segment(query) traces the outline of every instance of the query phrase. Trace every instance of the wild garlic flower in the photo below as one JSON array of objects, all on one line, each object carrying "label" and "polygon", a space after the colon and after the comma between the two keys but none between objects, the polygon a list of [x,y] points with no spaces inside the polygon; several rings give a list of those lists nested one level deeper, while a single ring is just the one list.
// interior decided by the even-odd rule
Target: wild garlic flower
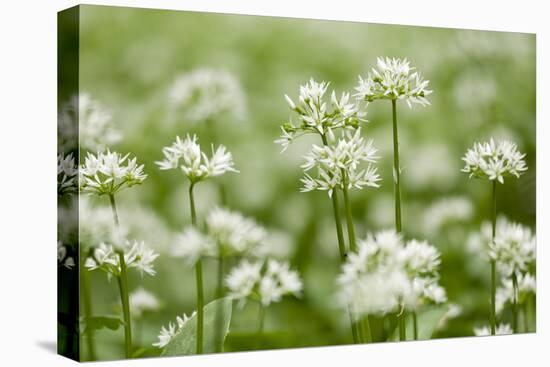
[{"label": "wild garlic flower", "polygon": [[191,266],[195,264],[200,258],[207,256],[214,256],[216,252],[216,245],[212,238],[202,232],[193,226],[188,226],[184,231],[177,235],[173,244],[171,252],[173,257],[182,258]]},{"label": "wild garlic flower", "polygon": [[63,243],[62,241],[58,241],[57,244],[57,254],[58,264],[68,269],[72,269],[75,265],[74,259],[70,256],[68,256],[68,252],[67,248]]},{"label": "wild garlic flower", "polygon": [[129,159],[129,154],[122,156],[120,153],[108,151],[104,153],[99,151],[96,155],[88,152],[84,164],[80,166],[79,172],[80,178],[80,187],[83,192],[91,193],[99,195],[113,195],[122,190],[142,183],[148,176],[142,172],[144,165],[138,165],[135,158]]},{"label": "wild garlic flower", "polygon": [[266,230],[251,218],[244,217],[242,214],[222,208],[218,207],[209,212],[206,219],[207,233],[217,245],[217,255],[220,256],[242,255],[251,253],[255,248],[265,241],[267,234]]},{"label": "wild garlic flower", "polygon": [[[499,324],[496,329],[496,335],[508,335],[513,334],[513,331],[509,324]],[[490,336],[491,334],[490,329],[487,325],[482,327],[478,327],[474,328],[474,332],[475,336]]]},{"label": "wild garlic flower", "polygon": [[[518,304],[523,304],[526,298],[536,294],[536,278],[529,273],[517,275],[518,299]],[[514,292],[513,281],[507,277],[502,280],[502,286],[497,289],[496,294],[496,313],[501,313],[507,303],[512,304],[514,297]]]},{"label": "wild garlic flower", "polygon": [[245,107],[245,99],[243,91],[239,81],[234,75],[227,71],[221,70],[202,68],[177,77],[170,90],[169,99],[171,110],[183,118],[184,122],[197,123],[222,119],[227,120],[227,117],[239,118],[243,115]]},{"label": "wild garlic flower", "polygon": [[221,145],[216,149],[212,146],[212,156],[208,157],[201,149],[196,134],[191,137],[189,135],[183,140],[177,136],[175,141],[171,146],[163,147],[164,160],[155,162],[161,170],[175,169],[179,167],[192,184],[206,179],[212,177],[220,176],[227,172],[239,172],[234,167],[233,157],[231,153],[226,150],[225,146]]},{"label": "wild garlic flower", "polygon": [[528,271],[530,266],[534,264],[536,253],[536,241],[535,236],[529,228],[519,224],[506,221],[501,221],[497,226],[496,236],[493,242],[489,241],[489,255],[490,259],[496,262],[498,271],[505,276],[509,277],[514,273],[517,275]]},{"label": "wild garlic flower", "polygon": [[132,316],[138,318],[142,316],[144,312],[149,312],[158,310],[160,307],[160,303],[156,296],[150,292],[141,287],[130,293],[129,298],[130,309],[132,310]]},{"label": "wild garlic flower", "polygon": [[[121,271],[119,256],[114,246],[106,243],[102,243],[94,249],[90,257],[85,260],[85,267],[91,271],[99,269],[107,273],[109,279],[114,276],[119,276]],[[157,273],[153,267],[153,262],[159,255],[145,246],[144,242],[135,241],[131,244],[128,240],[123,248],[124,254],[124,258],[127,268],[136,268],[141,274],[146,273],[153,276]]]},{"label": "wild garlic flower", "polygon": [[[306,173],[304,177],[301,181],[304,185],[301,191],[306,192],[316,190],[327,191],[329,196],[331,196],[335,188],[342,188],[350,189],[354,188],[361,189],[366,186],[369,187],[379,187],[378,183],[381,179],[377,172],[377,168],[373,164],[378,161],[377,150],[373,145],[373,140],[367,141],[361,136],[361,129],[357,128],[353,135],[345,132],[335,145],[328,145],[322,146],[314,145],[309,153],[305,155],[305,162],[302,167]],[[317,168],[318,173],[317,177],[313,178],[307,172],[313,168]],[[368,164],[365,167],[360,166],[364,163]]]},{"label": "wild garlic flower", "polygon": [[473,147],[468,150],[462,159],[465,163],[465,167],[461,171],[469,174],[469,177],[486,178],[492,181],[496,180],[502,184],[504,181],[504,177],[511,176],[520,177],[527,169],[524,159],[525,155],[518,151],[516,144],[506,141],[495,142],[492,137],[489,142],[479,143],[475,143]]},{"label": "wild garlic flower", "polygon": [[371,102],[378,99],[405,100],[410,108],[414,102],[423,106],[430,104],[426,97],[433,93],[428,88],[429,81],[422,78],[419,72],[415,71],[415,68],[410,66],[410,62],[408,59],[390,58],[389,57],[383,58],[379,57],[377,60],[377,67],[372,69],[364,80],[360,75],[359,78],[359,85],[355,88],[357,92],[355,95],[359,99]]},{"label": "wild garlic flower", "polygon": [[68,151],[69,150],[78,149],[78,143],[83,149],[94,151],[103,151],[106,147],[118,143],[122,138],[122,134],[113,126],[111,113],[105,107],[102,103],[91,97],[89,93],[84,92],[72,97],[69,102],[65,103],[62,107],[58,117],[59,128],[58,129],[58,145],[60,149]]},{"label": "wild garlic flower", "polygon": [[339,99],[333,89],[330,95],[330,102],[326,96],[328,88],[330,83],[324,82],[317,82],[312,78],[307,84],[300,86],[300,92],[297,104],[289,96],[285,95],[285,98],[291,110],[297,113],[299,117],[300,124],[296,126],[291,122],[287,122],[281,126],[281,137],[274,142],[282,146],[282,151],[286,150],[291,142],[298,136],[309,133],[316,133],[329,138],[333,138],[334,134],[333,130],[339,128],[357,128],[361,122],[366,122],[365,118],[366,114],[358,101],[351,99],[349,93],[343,93]]},{"label": "wild garlic flower", "polygon": [[474,208],[472,202],[468,198],[460,196],[455,196],[451,197],[445,197],[436,201],[424,210],[422,221],[424,233],[431,234],[439,232],[440,229],[449,223],[465,222],[472,218],[474,212]]},{"label": "wild garlic flower", "polygon": [[342,267],[342,271],[337,281],[339,287],[338,298],[341,304],[345,306],[349,305],[360,315],[377,314],[385,314],[389,312],[398,312],[401,308],[416,309],[419,305],[427,302],[432,303],[442,303],[447,301],[445,291],[438,283],[438,268],[440,263],[439,252],[431,245],[424,241],[412,240],[405,243],[400,235],[390,230],[369,235],[366,239],[359,242],[357,252],[350,254]]},{"label": "wild garlic flower", "polygon": [[288,295],[300,296],[303,286],[302,282],[298,273],[289,269],[289,264],[270,259],[266,261],[260,260],[253,262],[244,259],[237,267],[233,268],[226,278],[226,284],[229,290],[229,296],[235,299],[240,300],[242,304],[248,299],[259,301],[263,306],[267,306],[272,303],[281,301],[283,296]]},{"label": "wild garlic flower", "polygon": [[70,194],[77,192],[78,186],[78,170],[72,152],[67,155],[59,154],[57,158],[57,185],[58,195]]},{"label": "wild garlic flower", "polygon": [[179,331],[185,326],[188,321],[196,315],[196,311],[194,311],[189,317],[184,313],[181,317],[179,316],[176,317],[176,324],[169,322],[168,327],[162,326],[162,327],[158,336],[159,341],[151,345],[163,349]]}]

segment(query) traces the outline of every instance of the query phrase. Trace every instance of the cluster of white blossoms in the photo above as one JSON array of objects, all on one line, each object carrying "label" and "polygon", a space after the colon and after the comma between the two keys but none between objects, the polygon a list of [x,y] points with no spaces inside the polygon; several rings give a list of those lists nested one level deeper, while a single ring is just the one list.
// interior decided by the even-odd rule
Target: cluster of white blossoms
[{"label": "cluster of white blossoms", "polygon": [[280,138],[274,141],[282,146],[282,151],[286,150],[290,143],[298,136],[309,133],[317,133],[330,139],[334,139],[334,134],[333,130],[339,128],[357,128],[361,122],[366,122],[365,118],[366,114],[358,101],[351,98],[349,93],[343,93],[339,99],[333,89],[328,102],[325,96],[330,83],[324,82],[319,83],[312,79],[307,84],[300,86],[300,92],[297,104],[289,97],[285,95],[286,100],[289,105],[291,110],[295,112],[299,115],[300,124],[296,126],[291,122],[285,123],[281,128],[282,132]]},{"label": "cluster of white blossoms", "polygon": [[130,308],[132,311],[132,316],[138,318],[142,316],[146,312],[157,311],[160,307],[160,303],[156,296],[142,287],[141,287],[133,291],[129,296],[129,300]]},{"label": "cluster of white blossoms", "polygon": [[242,305],[248,299],[258,301],[264,306],[268,306],[272,303],[281,301],[283,296],[288,295],[300,296],[303,286],[301,279],[296,271],[291,270],[288,263],[270,259],[268,260],[259,260],[252,262],[244,260],[237,266],[233,268],[226,278],[226,285],[229,290],[229,296],[236,300],[240,300]]},{"label": "cluster of white blossoms", "polygon": [[514,274],[518,275],[529,271],[529,267],[534,264],[536,253],[536,241],[534,233],[528,227],[502,219],[497,222],[496,233],[494,241],[489,241],[489,255],[490,259],[496,262],[498,271],[506,278]]},{"label": "cluster of white blossoms", "polygon": [[162,327],[158,336],[159,341],[152,344],[152,345],[159,348],[164,348],[179,331],[185,326],[188,321],[196,315],[196,311],[194,311],[189,317],[184,313],[181,317],[179,316],[176,317],[176,324],[169,322],[168,327],[162,326]]},{"label": "cluster of white blossoms", "polygon": [[129,159],[129,154],[122,156],[121,154],[107,150],[106,152],[98,152],[96,156],[88,151],[84,164],[80,166],[79,172],[80,180],[80,187],[83,192],[94,193],[100,195],[112,195],[122,190],[142,183],[148,176],[142,172],[144,165],[138,165],[135,158]]},{"label": "cluster of white blossoms", "polygon": [[520,175],[528,169],[524,160],[525,154],[520,153],[517,148],[516,144],[506,141],[495,142],[492,137],[489,142],[479,143],[475,143],[473,147],[468,150],[462,159],[465,163],[465,167],[461,171],[467,173],[471,177],[486,178],[492,181],[496,180],[501,183],[504,183],[504,177],[511,176],[520,177]]},{"label": "cluster of white blossoms", "polygon": [[178,76],[171,87],[169,96],[170,106],[172,110],[184,119],[184,122],[197,123],[207,121],[213,121],[219,118],[226,120],[228,116],[239,118],[243,115],[245,101],[244,94],[241,86],[237,78],[232,74],[226,71],[220,70],[202,68],[189,73]]},{"label": "cluster of white blossoms", "polygon": [[432,93],[428,88],[429,81],[423,79],[419,73],[415,71],[415,68],[410,66],[410,62],[406,59],[390,58],[377,58],[377,67],[372,69],[364,79],[359,75],[359,85],[355,88],[357,92],[355,96],[360,99],[370,102],[380,99],[400,100],[404,99],[410,107],[415,103],[425,106],[430,104],[426,97]]},{"label": "cluster of white blossoms", "polygon": [[67,154],[69,155],[59,154],[57,157],[57,191],[59,196],[66,194],[75,193],[78,188],[78,170],[72,153]]},{"label": "cluster of white blossoms", "polygon": [[[373,140],[366,141],[361,135],[361,129],[357,128],[353,134],[345,131],[335,145],[313,145],[309,153],[305,155],[305,162],[302,166],[305,172],[305,177],[301,180],[304,186],[300,191],[305,192],[316,190],[327,191],[329,196],[332,196],[334,188],[349,189],[354,188],[361,189],[365,186],[372,187],[379,187],[378,181],[381,179],[377,172],[377,168],[373,164],[378,161],[377,150],[373,145]],[[318,172],[317,177],[313,178],[306,172],[315,167]],[[362,163],[367,163],[366,167],[362,168]]]},{"label": "cluster of white blossoms", "polygon": [[75,265],[74,259],[70,256],[68,256],[68,252],[67,248],[63,243],[62,241],[58,241],[57,244],[57,254],[58,264],[68,269],[72,269]]},{"label": "cluster of white blossoms", "polygon": [[436,233],[448,223],[460,222],[464,222],[470,219],[474,213],[474,208],[472,202],[465,197],[459,196],[453,196],[451,197],[445,197],[436,201],[428,207],[426,209],[423,215],[422,222],[422,226],[425,233]]},{"label": "cluster of white blossoms", "polygon": [[[527,273],[517,275],[517,295],[519,304],[523,304],[526,298],[536,294],[536,280],[534,276],[528,273]],[[502,279],[502,286],[497,289],[496,294],[496,312],[501,313],[506,305],[507,304],[512,304],[514,299],[514,290],[513,281],[510,279]]]},{"label": "cluster of white blossoms", "polygon": [[238,172],[234,167],[234,161],[231,153],[226,150],[225,146],[221,145],[216,149],[212,146],[212,154],[209,158],[206,153],[202,152],[196,135],[188,136],[183,140],[177,137],[175,142],[171,146],[163,147],[164,160],[155,162],[161,170],[167,170],[180,168],[186,177],[193,183],[199,182],[208,178],[222,175],[227,172]]},{"label": "cluster of white blossoms", "polygon": [[122,139],[122,135],[112,124],[112,118],[111,113],[107,110],[103,104],[93,98],[87,93],[81,93],[74,96],[65,104],[62,107],[58,117],[58,145],[60,149],[68,151],[79,148],[78,145],[86,150],[97,151],[103,151],[106,147],[117,143]]},{"label": "cluster of white blossoms", "polygon": [[[85,261],[85,267],[91,271],[99,269],[107,273],[109,279],[114,276],[120,276],[121,272],[120,261],[119,255],[117,250],[113,245],[102,243],[94,248],[91,254]],[[153,265],[154,261],[159,255],[152,250],[146,247],[144,243],[136,241],[132,242],[126,241],[125,245],[120,249],[124,252],[124,258],[127,268],[136,268],[141,274],[146,273],[152,276],[156,274]]]},{"label": "cluster of white blossoms", "polygon": [[216,207],[207,214],[206,221],[206,227],[205,231],[201,231],[195,227],[190,226],[177,236],[172,247],[172,256],[183,258],[191,265],[201,258],[206,257],[219,257],[256,255],[258,251],[258,247],[267,239],[267,231],[253,219],[246,217],[239,213],[224,208]]},{"label": "cluster of white blossoms", "polygon": [[444,303],[447,299],[445,291],[438,283],[438,268],[440,264],[440,254],[436,248],[424,241],[411,240],[405,243],[400,235],[392,230],[388,230],[369,235],[366,239],[359,242],[357,253],[350,253],[342,267],[342,271],[337,281],[339,286],[338,298],[342,306],[349,307],[361,315],[377,314],[381,315],[391,312],[398,312],[404,308],[414,310],[420,305],[426,303]]},{"label": "cluster of white blossoms", "polygon": [[[508,335],[513,334],[513,331],[509,324],[499,324],[496,328],[496,335]],[[490,328],[487,326],[483,326],[485,327],[478,327],[474,328],[474,334],[477,336],[490,336],[491,334]]]}]

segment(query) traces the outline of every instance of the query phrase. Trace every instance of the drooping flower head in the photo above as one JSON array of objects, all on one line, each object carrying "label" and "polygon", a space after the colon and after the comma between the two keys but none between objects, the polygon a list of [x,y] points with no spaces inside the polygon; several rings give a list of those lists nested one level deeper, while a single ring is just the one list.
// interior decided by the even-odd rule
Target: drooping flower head
[{"label": "drooping flower head", "polygon": [[527,169],[524,159],[526,156],[518,151],[516,144],[506,141],[495,142],[492,137],[489,142],[479,143],[475,143],[473,147],[468,150],[462,159],[465,163],[465,167],[461,171],[469,174],[469,177],[486,178],[492,181],[497,181],[504,184],[504,177],[514,176],[519,178]]},{"label": "drooping flower head", "polygon": [[80,187],[83,192],[92,193],[99,195],[112,195],[122,190],[142,183],[148,177],[143,172],[144,165],[138,165],[136,157],[129,159],[129,154],[122,156],[121,154],[107,150],[106,152],[99,152],[95,155],[88,152],[84,164],[80,166],[79,172],[80,178]]},{"label": "drooping flower head", "polygon": [[[327,191],[330,197],[335,188],[343,188],[350,189],[354,188],[361,189],[365,186],[370,187],[379,187],[378,181],[381,179],[374,164],[378,159],[376,147],[374,148],[372,140],[366,141],[361,135],[361,129],[359,128],[352,134],[348,132],[342,134],[342,136],[335,145],[326,145],[320,146],[314,145],[309,153],[304,156],[306,161],[301,167],[306,171],[305,176],[301,181],[304,185],[301,191],[306,192],[317,190]],[[306,172],[316,167],[318,173],[316,178],[312,177]]]},{"label": "drooping flower head", "polygon": [[261,302],[262,306],[267,306],[272,303],[281,301],[282,297],[286,295],[300,296],[303,286],[302,282],[297,272],[290,269],[289,264],[271,259],[266,261],[260,260],[253,262],[244,259],[237,267],[233,268],[226,278],[226,285],[229,290],[229,296],[242,302],[244,302],[249,299]]},{"label": "drooping flower head", "polygon": [[206,153],[202,152],[196,135],[188,136],[183,140],[177,137],[175,142],[171,146],[163,147],[164,160],[155,162],[161,170],[175,169],[179,167],[192,184],[206,179],[212,177],[220,176],[227,172],[238,172],[234,167],[232,154],[226,150],[225,146],[221,145],[216,149],[212,146],[212,154],[209,158]]},{"label": "drooping flower head", "polygon": [[159,341],[152,344],[152,345],[161,349],[165,347],[172,339],[187,323],[190,319],[196,316],[196,311],[194,311],[189,317],[184,313],[181,317],[179,316],[176,317],[176,324],[169,322],[168,327],[162,326],[162,327],[158,336]]},{"label": "drooping flower head", "polygon": [[222,119],[227,120],[228,117],[238,118],[242,116],[244,112],[245,98],[242,88],[237,78],[232,74],[226,71],[213,69],[201,68],[186,74],[178,76],[171,87],[169,96],[170,106],[173,112],[182,118],[184,122],[197,123]]},{"label": "drooping flower head", "polygon": [[281,126],[281,137],[274,142],[281,145],[284,152],[295,137],[309,133],[315,133],[332,138],[335,136],[333,130],[339,128],[357,128],[361,122],[365,122],[366,113],[358,101],[351,99],[349,93],[343,93],[339,99],[334,90],[330,95],[330,101],[326,94],[330,83],[325,82],[317,82],[312,78],[307,84],[300,86],[300,92],[297,104],[289,96],[285,95],[285,98],[291,110],[298,114],[299,118],[299,124],[295,126],[292,122],[287,122]]},{"label": "drooping flower head", "polygon": [[364,79],[359,75],[359,85],[355,88],[357,92],[355,96],[360,99],[370,102],[380,99],[401,100],[405,100],[410,108],[414,102],[424,106],[430,104],[426,97],[433,93],[428,88],[429,81],[422,78],[419,72],[415,71],[415,67],[411,67],[408,59],[390,58],[389,57],[383,58],[379,57],[377,60],[377,65]]},{"label": "drooping flower head", "polygon": [[67,155],[59,154],[57,158],[57,187],[58,195],[61,196],[67,194],[71,194],[76,192],[78,188],[78,170],[72,152]]}]

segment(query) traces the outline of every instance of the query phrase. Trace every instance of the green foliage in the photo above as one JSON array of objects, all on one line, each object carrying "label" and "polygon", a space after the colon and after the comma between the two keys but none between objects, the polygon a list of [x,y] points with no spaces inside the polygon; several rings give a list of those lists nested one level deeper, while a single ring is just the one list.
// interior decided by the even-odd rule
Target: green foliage
[{"label": "green foliage", "polygon": [[[432,338],[437,328],[447,313],[450,308],[446,305],[439,306],[430,306],[423,310],[417,313],[418,336],[418,340],[426,340]],[[409,313],[406,322],[406,336],[407,340],[414,340],[413,327],[413,317]],[[399,331],[397,326],[388,341],[399,341]]]},{"label": "green foliage", "polygon": [[117,330],[120,326],[124,325],[124,321],[117,316],[93,316],[91,317],[83,317],[82,322],[84,325],[84,333],[86,333],[90,330],[97,330],[105,328],[112,330]]}]

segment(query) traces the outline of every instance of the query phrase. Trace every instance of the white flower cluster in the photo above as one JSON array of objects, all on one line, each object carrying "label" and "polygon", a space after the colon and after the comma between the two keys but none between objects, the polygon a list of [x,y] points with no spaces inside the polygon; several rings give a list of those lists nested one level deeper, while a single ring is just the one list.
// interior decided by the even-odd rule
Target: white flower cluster
[{"label": "white flower cluster", "polygon": [[[526,298],[536,294],[536,280],[534,276],[528,273],[517,275],[517,295],[519,304],[523,304]],[[513,281],[510,279],[502,279],[502,286],[497,289],[496,294],[496,313],[501,313],[507,303],[512,304],[514,299],[514,290]]]},{"label": "white flower cluster", "polygon": [[184,119],[184,122],[196,123],[215,120],[219,118],[226,120],[228,116],[239,118],[243,114],[244,110],[245,100],[241,85],[236,77],[227,71],[203,68],[177,77],[171,88],[169,97],[172,110]]},{"label": "white flower cluster", "polygon": [[199,182],[208,178],[222,175],[227,172],[240,172],[235,169],[232,154],[226,150],[225,146],[221,145],[216,149],[212,148],[212,156],[208,157],[201,149],[196,134],[192,137],[188,136],[183,140],[177,137],[175,142],[171,146],[163,147],[164,160],[155,162],[161,170],[175,169],[180,167],[186,177],[193,183]]},{"label": "white flower cluster", "polygon": [[411,240],[405,244],[400,235],[391,230],[376,233],[359,242],[357,253],[350,253],[342,267],[342,271],[338,279],[339,290],[338,299],[343,306],[349,306],[360,315],[377,314],[385,314],[389,312],[397,312],[402,308],[415,309],[424,302],[442,303],[447,301],[445,290],[438,284],[438,268],[440,264],[440,255],[436,248],[424,241]]},{"label": "white flower cluster", "polygon": [[513,223],[503,219],[497,223],[496,233],[494,241],[489,241],[489,255],[490,259],[496,262],[498,271],[504,276],[509,277],[514,273],[518,275],[529,271],[529,267],[534,264],[535,260],[536,245],[535,236],[529,228],[517,223]]},{"label": "white flower cluster", "polygon": [[[372,165],[377,162],[377,151],[373,144],[373,140],[367,141],[361,136],[361,129],[357,128],[353,134],[345,132],[335,145],[327,145],[321,146],[313,145],[311,151],[304,157],[306,161],[301,167],[306,171],[305,176],[301,181],[305,185],[300,191],[305,192],[316,190],[327,191],[330,197],[335,188],[344,188],[349,189],[354,188],[361,189],[365,186],[372,187],[379,187],[380,177],[377,172],[377,168]],[[316,178],[312,178],[307,172],[313,168],[317,168],[318,174]],[[361,168],[361,163],[367,163],[366,168]]]},{"label": "white flower cluster", "polygon": [[430,104],[426,97],[432,93],[428,88],[429,81],[423,79],[419,73],[415,71],[415,68],[410,66],[410,62],[406,59],[390,58],[377,58],[377,67],[372,69],[364,80],[360,75],[359,78],[359,83],[357,87],[355,96],[363,100],[370,102],[380,99],[400,100],[404,99],[410,107],[415,103],[425,106]]},{"label": "white flower cluster", "polygon": [[472,202],[465,197],[459,196],[453,196],[451,197],[445,197],[436,201],[428,207],[426,209],[423,215],[423,221],[422,221],[424,232],[431,234],[439,232],[440,229],[449,223],[458,222],[463,222],[468,220],[474,215],[474,210]]},{"label": "white flower cluster", "polygon": [[130,308],[132,311],[132,316],[138,318],[142,316],[146,312],[157,311],[160,307],[160,303],[156,296],[150,292],[141,287],[133,291],[129,296],[129,300]]},{"label": "white flower cluster", "polygon": [[[496,335],[508,335],[513,334],[513,331],[509,324],[499,324],[496,329]],[[490,330],[488,326],[483,326],[485,327],[474,328],[474,334],[477,336],[490,336],[491,334]]]},{"label": "white flower cluster", "polygon": [[[156,274],[153,265],[154,261],[159,255],[145,246],[144,242],[135,241],[131,243],[127,240],[125,244],[121,249],[124,253],[124,262],[128,268],[136,268],[141,274],[146,273],[152,276]],[[85,267],[91,271],[99,269],[107,273],[110,280],[112,276],[119,276],[121,271],[119,254],[113,245],[102,243],[97,247],[93,249],[93,253],[85,260]]]},{"label": "white flower cluster", "polygon": [[72,97],[69,102],[62,107],[58,117],[58,145],[60,149],[67,151],[79,148],[78,145],[82,148],[93,151],[102,151],[108,146],[115,144],[121,140],[122,136],[120,132],[112,126],[112,117],[110,112],[98,101],[93,98],[87,93],[82,93]]},{"label": "white flower cluster", "polygon": [[267,234],[266,230],[252,219],[243,216],[242,214],[222,208],[215,208],[208,213],[206,220],[206,230],[203,232],[193,227],[186,228],[182,233],[178,235],[172,248],[172,256],[184,258],[191,266],[199,259],[203,257],[223,257],[239,255],[255,255],[259,245],[260,245],[266,240]]},{"label": "white flower cluster", "polygon": [[59,154],[57,158],[57,187],[58,195],[62,195],[66,194],[75,193],[78,188],[78,170],[72,152],[67,155]]},{"label": "white flower cluster", "polygon": [[473,147],[467,151],[465,155],[462,159],[465,163],[465,167],[461,171],[467,173],[470,177],[487,178],[492,181],[496,180],[501,183],[504,183],[504,177],[511,176],[519,177],[527,168],[524,160],[525,154],[520,153],[517,149],[516,144],[508,141],[503,141],[496,143],[492,137],[489,142],[479,143],[475,143]]},{"label": "white flower cluster", "polygon": [[274,142],[282,146],[282,151],[286,150],[295,137],[308,133],[317,133],[330,138],[334,138],[334,129],[350,127],[357,128],[360,122],[365,122],[366,111],[364,112],[359,102],[350,98],[350,93],[343,93],[339,99],[336,95],[334,89],[330,96],[330,103],[325,96],[329,83],[324,82],[319,83],[312,79],[307,84],[300,86],[300,93],[298,103],[295,103],[289,96],[284,95],[291,109],[299,115],[300,125],[294,126],[291,121],[281,126],[282,133],[279,139]]},{"label": "white flower cluster", "polygon": [[119,191],[142,183],[148,176],[142,172],[144,165],[137,165],[136,158],[128,159],[129,154],[122,156],[121,154],[107,150],[107,152],[99,152],[95,155],[88,152],[84,164],[80,166],[79,172],[80,178],[80,187],[82,191],[89,193],[94,193],[100,195],[113,195]]},{"label": "white flower cluster", "polygon": [[188,321],[196,315],[196,311],[194,311],[189,317],[184,313],[181,317],[179,316],[176,317],[176,324],[169,322],[168,327],[162,326],[161,330],[158,336],[159,341],[151,345],[160,348],[164,348],[179,331],[185,326]]},{"label": "white flower cluster", "polygon": [[283,296],[288,295],[300,296],[303,286],[302,282],[297,272],[290,269],[288,263],[270,259],[266,261],[260,260],[253,262],[244,260],[230,272],[226,279],[226,284],[229,290],[229,296],[235,299],[239,300],[243,303],[248,299],[259,301],[263,306],[267,306],[272,303],[281,301]]},{"label": "white flower cluster", "polygon": [[58,241],[57,244],[57,254],[58,264],[68,269],[72,269],[75,265],[74,259],[70,256],[68,256],[67,246],[66,248],[65,244],[64,246],[62,241]]}]

